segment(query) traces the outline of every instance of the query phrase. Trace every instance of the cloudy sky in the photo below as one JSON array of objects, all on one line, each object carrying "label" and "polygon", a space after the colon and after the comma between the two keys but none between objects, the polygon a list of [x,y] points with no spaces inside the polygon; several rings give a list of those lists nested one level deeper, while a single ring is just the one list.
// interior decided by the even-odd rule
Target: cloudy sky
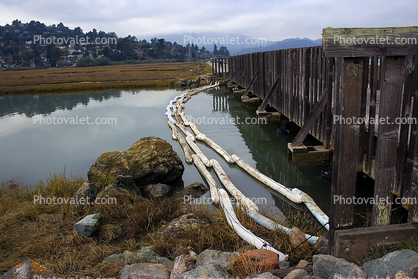
[{"label": "cloudy sky", "polygon": [[168,0],[119,0],[115,1],[101,0],[56,0],[52,1],[46,0],[0,0],[0,25],[10,24],[15,19],[27,22],[34,20],[40,21],[48,25],[62,23],[71,28],[80,27],[86,32],[94,28],[108,32],[114,32],[122,37],[129,35],[135,36],[139,39],[148,39],[152,37],[176,33],[183,34],[205,32],[216,32],[230,34],[241,34],[273,41],[296,37],[316,39],[320,38],[322,29],[326,27],[377,27],[418,25],[418,0],[352,0],[348,1],[316,0],[208,0],[204,1]]}]

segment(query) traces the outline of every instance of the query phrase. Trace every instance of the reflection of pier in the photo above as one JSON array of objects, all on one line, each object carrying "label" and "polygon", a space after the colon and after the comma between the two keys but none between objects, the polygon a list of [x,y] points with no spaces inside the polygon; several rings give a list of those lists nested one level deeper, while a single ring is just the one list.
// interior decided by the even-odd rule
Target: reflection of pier
[{"label": "reflection of pier", "polygon": [[[304,173],[294,166],[288,161],[287,152],[287,138],[283,138],[276,135],[276,125],[269,124],[267,125],[253,125],[240,123],[236,125],[239,130],[246,145],[249,149],[256,163],[255,167],[262,173],[278,182],[291,188],[296,187],[302,189],[308,193],[326,210],[329,206],[329,196],[323,193],[329,191],[329,185],[322,183],[319,177],[319,167],[310,167],[310,170],[314,169],[318,169],[314,174],[318,177],[318,181],[325,186],[319,189],[314,189]],[[213,107],[222,112],[224,107],[228,107],[230,113],[233,118],[242,120],[251,118],[256,116],[252,109],[241,105],[240,99],[232,94],[225,94],[213,93],[213,103],[219,104]],[[277,193],[266,188],[271,192],[276,206],[283,210],[289,208],[289,201]]]},{"label": "reflection of pier", "polygon": [[228,111],[228,96],[222,95],[213,95],[213,111],[222,111],[220,112]]}]

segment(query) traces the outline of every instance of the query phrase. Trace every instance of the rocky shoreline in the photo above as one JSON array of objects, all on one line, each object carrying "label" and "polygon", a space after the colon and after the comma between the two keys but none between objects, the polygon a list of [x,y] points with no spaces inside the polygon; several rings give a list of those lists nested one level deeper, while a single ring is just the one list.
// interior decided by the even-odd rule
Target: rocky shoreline
[{"label": "rocky shoreline", "polygon": [[[369,261],[360,266],[326,254],[327,240],[322,236],[312,248],[306,241],[304,233],[295,226],[289,238],[291,249],[303,249],[315,254],[310,262],[302,260],[292,265],[287,261],[280,261],[276,253],[249,245],[242,246],[233,251],[224,251],[208,248],[197,254],[191,246],[178,256],[160,255],[153,244],[142,246],[140,250],[127,250],[122,253],[108,255],[104,257],[101,264],[118,269],[119,278],[163,278],[167,279],[186,278],[298,278],[412,278],[418,276],[418,253],[411,250],[404,250],[392,252],[381,258]],[[128,149],[121,152],[110,152],[102,154],[91,167],[88,173],[89,181],[84,183],[75,193],[74,200],[93,201],[115,199],[119,203],[127,205],[146,204],[153,200],[159,202],[168,198],[172,190],[168,184],[181,177],[184,170],[183,163],[169,143],[157,137],[147,137],[139,140]],[[186,208],[182,215],[161,226],[154,235],[165,235],[172,236],[186,232],[197,231],[211,224]],[[79,236],[94,239],[102,226],[102,214],[94,204],[77,204],[78,210],[85,210],[87,206],[92,212],[74,224],[74,229]],[[60,278],[52,272],[31,259],[17,265],[4,274],[0,279],[23,278]],[[190,200],[199,198],[210,189],[205,185],[196,181],[174,195],[178,204],[184,202],[185,197]],[[123,233],[123,229],[114,226],[116,238]],[[104,180],[107,186],[99,189],[95,184],[103,184]]]}]

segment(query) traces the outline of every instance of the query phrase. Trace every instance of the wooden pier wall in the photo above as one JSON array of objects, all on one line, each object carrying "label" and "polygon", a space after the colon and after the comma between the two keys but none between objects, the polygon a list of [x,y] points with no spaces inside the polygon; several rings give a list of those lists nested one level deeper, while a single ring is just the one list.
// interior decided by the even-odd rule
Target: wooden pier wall
[{"label": "wooden pier wall", "polygon": [[[328,28],[323,30],[323,46],[246,54],[227,58],[213,59],[213,73],[230,80],[263,100],[258,110],[260,115],[267,113],[265,108],[272,107],[302,128],[288,149],[295,153],[308,152],[309,148],[303,145],[303,141],[309,132],[323,143],[323,148],[333,154],[333,165],[332,196],[347,199],[355,197],[356,173],[362,171],[375,179],[374,197],[375,201],[382,200],[373,206],[372,226],[384,226],[404,222],[391,215],[395,208],[402,207],[407,210],[407,222],[411,224],[418,221],[418,122],[418,42],[413,46],[413,38],[418,41],[418,27],[401,27],[397,28],[369,28],[339,29]],[[330,252],[340,256],[348,246],[338,245],[336,235],[339,230],[353,228],[354,203],[331,202],[330,231]],[[336,36],[347,38],[386,38],[386,43],[368,44],[363,40],[352,45],[335,41]],[[396,38],[412,38],[409,44],[395,44]],[[404,198],[400,204],[393,204],[396,198]],[[398,119],[405,123],[397,123]]]}]

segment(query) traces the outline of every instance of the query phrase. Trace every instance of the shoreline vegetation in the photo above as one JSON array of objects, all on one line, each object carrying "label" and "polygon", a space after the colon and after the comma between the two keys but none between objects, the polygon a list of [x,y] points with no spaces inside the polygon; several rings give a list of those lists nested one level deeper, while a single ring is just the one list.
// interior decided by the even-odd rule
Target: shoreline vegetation
[{"label": "shoreline vegetation", "polygon": [[[207,248],[233,252],[248,246],[233,230],[228,224],[221,208],[204,205],[200,206],[190,205],[175,196],[162,200],[155,200],[136,202],[119,198],[117,204],[104,204],[86,205],[82,207],[72,204],[44,204],[34,203],[34,196],[63,198],[74,197],[77,190],[86,182],[84,178],[68,177],[64,175],[52,175],[46,182],[39,182],[34,189],[22,188],[19,184],[6,183],[0,184],[0,274],[3,274],[18,263],[31,259],[57,274],[74,276],[117,277],[123,265],[111,265],[101,262],[108,256],[126,251],[138,251],[145,246],[154,246],[157,253],[172,260],[184,253],[188,253],[190,249],[199,254]],[[252,221],[244,211],[237,209],[237,215],[244,226],[268,241],[275,247],[283,251],[290,251],[289,236],[279,231],[270,231]],[[161,232],[161,228],[174,219],[188,213],[194,213],[202,222],[197,229],[174,234]],[[87,215],[99,212],[103,215],[101,227],[92,237],[79,236],[74,229],[74,224]],[[286,226],[297,226],[310,234],[319,228],[312,226],[311,220],[307,221],[303,213],[287,217]],[[311,248],[306,250],[302,248],[290,254],[290,262],[296,263],[301,259],[312,260]],[[109,182],[104,180],[97,187],[102,190]]]},{"label": "shoreline vegetation", "polygon": [[[0,276],[18,263],[30,260],[38,263],[55,274],[55,276],[117,278],[122,268],[128,263],[122,262],[111,264],[103,261],[107,257],[127,251],[138,251],[145,247],[152,247],[160,255],[173,261],[177,257],[192,251],[198,254],[208,249],[230,252],[243,252],[253,249],[239,237],[227,223],[223,210],[216,206],[201,205],[197,206],[184,203],[181,198],[173,196],[163,200],[144,199],[140,202],[119,198],[117,204],[100,204],[79,206],[75,204],[42,204],[34,202],[34,196],[41,196],[45,199],[54,197],[63,199],[73,197],[86,180],[79,177],[70,177],[63,174],[50,176],[45,182],[41,181],[33,188],[26,188],[14,183],[0,183]],[[257,235],[268,241],[276,248],[289,254],[289,262],[292,266],[303,260],[311,262],[315,253],[312,245],[304,245],[292,250],[289,237],[286,233],[268,230],[251,220],[243,210],[237,208],[237,216],[243,225]],[[268,217],[288,227],[299,227],[303,232],[313,234],[320,227],[305,209],[294,213],[290,209],[286,214],[286,221],[280,221],[266,213]],[[79,235],[74,228],[74,224],[87,215],[101,212],[102,218],[99,230],[89,237]],[[164,228],[172,221],[191,212],[201,221],[191,230],[186,230],[176,233],[165,232]],[[402,244],[386,249],[373,248],[363,261],[379,258],[395,250],[406,249],[418,251],[418,240],[412,239]],[[236,262],[230,271],[232,278],[242,278],[261,272],[256,269],[249,268],[245,258],[238,257]],[[110,181],[104,180],[96,186],[103,190]],[[319,235],[326,236],[324,231],[319,231]]]},{"label": "shoreline vegetation", "polygon": [[177,63],[130,64],[105,66],[85,67],[52,68],[44,69],[4,71],[0,71],[0,95],[31,93],[46,93],[83,90],[114,89],[137,88],[167,88],[171,87],[180,80],[185,79],[189,80],[196,79],[196,77],[210,73],[211,67],[204,62],[181,62]]}]

